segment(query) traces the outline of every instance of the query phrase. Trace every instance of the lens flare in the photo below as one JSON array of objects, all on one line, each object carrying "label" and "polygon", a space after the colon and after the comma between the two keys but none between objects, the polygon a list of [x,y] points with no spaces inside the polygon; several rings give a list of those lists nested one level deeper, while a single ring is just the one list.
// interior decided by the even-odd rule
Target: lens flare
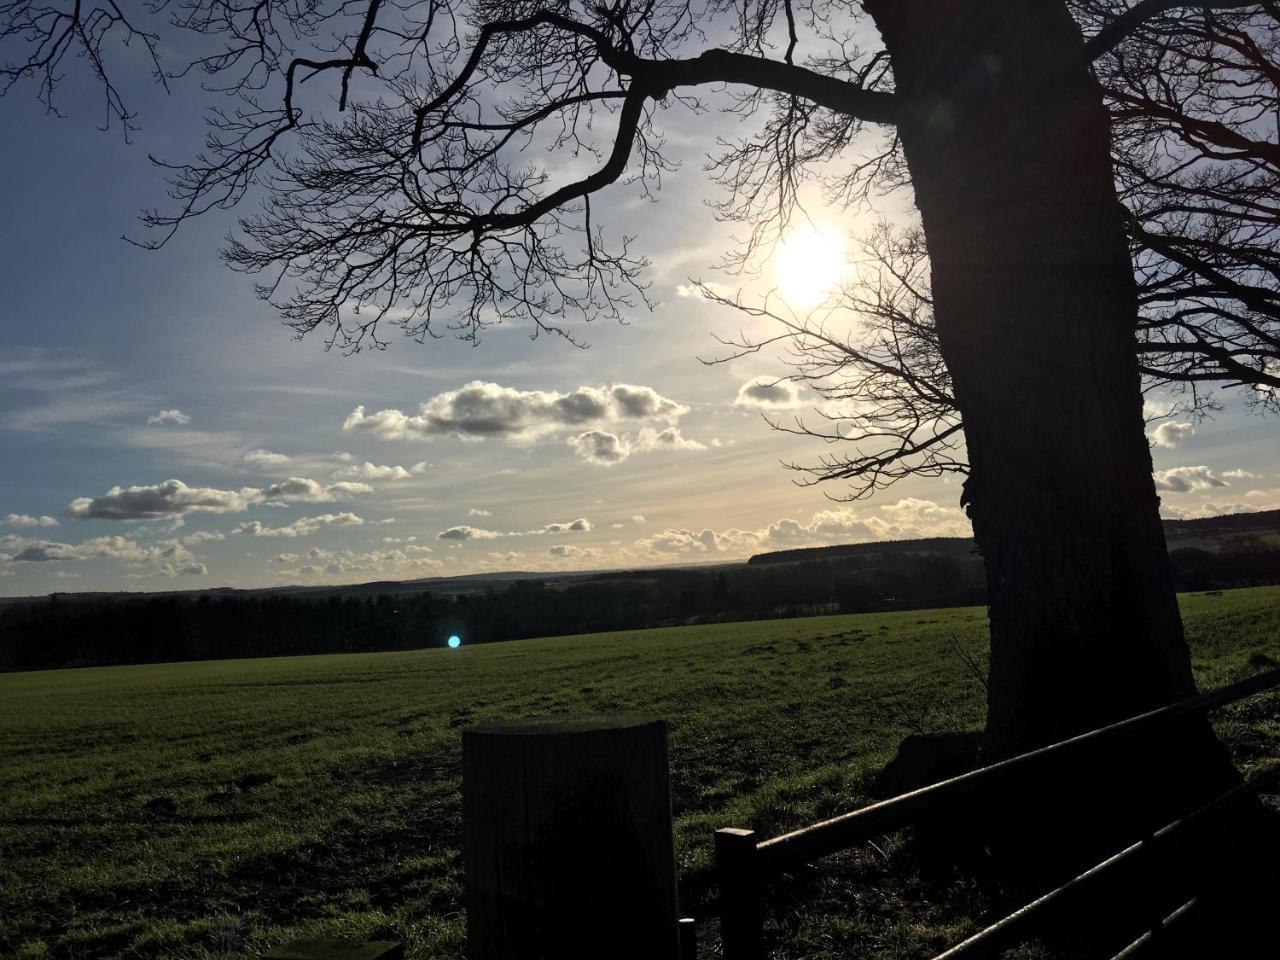
[{"label": "lens flare", "polygon": [[460,637],[457,635],[452,635],[447,639],[448,646],[452,649],[456,649],[460,647],[462,642]]}]

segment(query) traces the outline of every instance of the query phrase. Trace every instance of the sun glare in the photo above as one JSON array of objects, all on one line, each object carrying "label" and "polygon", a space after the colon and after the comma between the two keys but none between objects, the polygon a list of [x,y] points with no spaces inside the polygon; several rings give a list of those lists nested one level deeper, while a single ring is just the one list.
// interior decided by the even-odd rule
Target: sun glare
[{"label": "sun glare", "polygon": [[847,279],[851,268],[845,253],[846,241],[838,232],[810,224],[798,228],[784,239],[774,256],[778,290],[790,307],[800,310],[810,309],[820,304]]}]

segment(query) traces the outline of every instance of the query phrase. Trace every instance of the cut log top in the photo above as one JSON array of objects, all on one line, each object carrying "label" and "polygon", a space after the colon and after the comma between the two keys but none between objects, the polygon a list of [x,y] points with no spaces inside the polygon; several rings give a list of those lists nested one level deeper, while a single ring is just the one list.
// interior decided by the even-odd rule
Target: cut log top
[{"label": "cut log top", "polygon": [[648,715],[609,713],[538,717],[520,720],[489,723],[470,727],[463,731],[464,737],[483,736],[539,737],[636,729],[664,723],[660,718]]}]

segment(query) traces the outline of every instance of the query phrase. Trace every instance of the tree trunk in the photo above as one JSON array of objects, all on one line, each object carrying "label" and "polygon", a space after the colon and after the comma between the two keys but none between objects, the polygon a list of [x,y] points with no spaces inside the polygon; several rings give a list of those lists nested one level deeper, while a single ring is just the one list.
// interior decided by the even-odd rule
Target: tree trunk
[{"label": "tree trunk", "polygon": [[[1109,120],[1099,89],[1081,55],[1082,37],[1061,0],[868,0],[890,54],[899,94],[907,104],[898,127],[928,242],[937,329],[964,422],[971,472],[963,493],[986,566],[990,600],[991,662],[985,756],[998,759],[1195,693],[1154,487],[1135,350],[1136,290],[1110,162]],[[1204,764],[1227,776],[1205,724],[1182,732],[1204,746]],[[1193,761],[1181,784],[1198,775]]]}]

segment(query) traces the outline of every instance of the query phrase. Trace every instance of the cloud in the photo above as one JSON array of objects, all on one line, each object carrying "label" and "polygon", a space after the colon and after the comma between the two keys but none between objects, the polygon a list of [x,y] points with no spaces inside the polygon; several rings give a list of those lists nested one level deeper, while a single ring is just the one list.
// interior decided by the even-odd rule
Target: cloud
[{"label": "cloud", "polygon": [[662,450],[706,450],[706,445],[696,440],[685,438],[677,426],[670,426],[660,431],[656,431],[648,427],[642,428],[637,435],[634,445],[636,449],[647,451]]},{"label": "cloud", "polygon": [[587,518],[579,518],[571,521],[550,523],[540,528],[521,531],[498,531],[480,528],[469,525],[457,525],[446,529],[437,533],[437,539],[457,541],[494,539],[504,537],[520,537],[569,533],[588,532],[594,527]]},{"label": "cloud", "polygon": [[39,527],[46,528],[59,526],[59,521],[53,517],[45,515],[37,516],[9,513],[4,519],[3,524],[9,526],[17,528],[26,528]]},{"label": "cloud", "polygon": [[1214,476],[1210,467],[1203,465],[1178,467],[1156,472],[1154,477],[1157,490],[1178,493],[1185,493],[1226,486],[1226,481]]},{"label": "cloud", "polygon": [[566,523],[556,523],[548,524],[542,532],[553,534],[557,534],[567,532],[588,532],[592,529],[592,525],[590,521],[584,518],[580,518]]},{"label": "cloud", "polygon": [[194,564],[196,559],[183,543],[175,540],[144,546],[131,539],[118,536],[96,537],[78,544],[43,540],[34,540],[12,536],[0,538],[0,547],[17,550],[8,560],[15,563],[38,563],[100,559],[120,561],[136,566],[151,563],[159,563],[177,568]]},{"label": "cloud", "polygon": [[299,518],[292,523],[281,527],[269,527],[256,520],[243,523],[231,531],[232,535],[246,535],[256,537],[279,537],[290,538],[309,535],[324,527],[361,525],[365,523],[364,519],[354,513],[344,512],[337,514],[325,514],[316,516]]},{"label": "cloud", "polygon": [[643,524],[647,522],[646,517],[641,514],[633,514],[631,518],[632,523],[637,524]]},{"label": "cloud", "polygon": [[500,532],[478,528],[468,525],[457,525],[441,531],[437,534],[437,539],[459,541],[482,539],[494,539],[507,535]]},{"label": "cloud", "polygon": [[590,430],[569,438],[568,443],[584,461],[597,465],[609,466],[626,460],[630,454],[630,447],[618,435],[600,430]]},{"label": "cloud", "polygon": [[392,408],[367,414],[363,406],[356,407],[343,424],[343,430],[370,432],[383,439],[425,438],[447,436],[478,440],[491,437],[526,442],[557,431],[588,425],[625,420],[658,419],[673,422],[688,411],[687,407],[657,393],[652,387],[624,384],[594,387],[584,385],[569,393],[516,389],[476,379],[457,390],[442,393],[421,404],[416,415]]},{"label": "cloud", "polygon": [[418,577],[437,572],[443,567],[441,561],[422,555],[430,552],[430,547],[410,545],[402,549],[378,550],[360,553],[347,550],[334,552],[314,547],[302,554],[282,553],[273,558],[272,562],[279,564],[296,564],[302,562],[302,566],[278,571],[278,576],[313,578],[349,577],[353,574],[365,574],[384,579]]},{"label": "cloud", "polygon": [[367,483],[352,481],[340,481],[325,485],[307,478],[293,477],[270,485],[259,492],[266,501],[279,503],[288,502],[329,502],[339,498],[372,493],[374,489]]},{"label": "cloud", "polygon": [[242,458],[244,462],[256,466],[278,466],[290,462],[290,456],[259,448],[246,453]]},{"label": "cloud", "polygon": [[748,381],[741,385],[734,403],[735,406],[769,410],[791,409],[800,406],[799,389],[790,381],[773,377],[761,376]]},{"label": "cloud", "polygon": [[164,425],[168,424],[185,425],[191,423],[191,417],[179,409],[167,409],[147,418],[147,425]]},{"label": "cloud", "polygon": [[1192,436],[1195,432],[1194,426],[1188,422],[1165,421],[1159,424],[1149,435],[1154,445],[1158,447],[1169,448],[1176,448]]},{"label": "cloud", "polygon": [[633,547],[643,553],[670,555],[728,554],[735,555],[762,550],[841,543],[937,537],[964,537],[972,534],[968,519],[960,509],[942,506],[932,501],[906,498],[863,515],[844,509],[817,511],[805,522],[787,518],[779,519],[758,530],[731,528],[721,531],[670,528],[633,542]]},{"label": "cloud", "polygon": [[1225,471],[1221,476],[1231,480],[1254,479],[1258,476],[1245,469],[1236,469]]},{"label": "cloud", "polygon": [[226,535],[219,531],[197,531],[180,538],[180,542],[184,545],[189,546],[205,542],[220,542],[226,540]]},{"label": "cloud", "polygon": [[698,532],[687,529],[666,529],[652,536],[635,541],[634,546],[644,551],[665,554],[690,554],[714,552],[718,550],[717,534],[708,528]]},{"label": "cloud", "polygon": [[547,549],[547,556],[564,559],[590,559],[598,556],[597,551],[573,545],[563,544],[554,544]]},{"label": "cloud", "polygon": [[263,500],[263,491],[248,487],[237,490],[224,490],[206,487],[191,487],[179,480],[171,479],[159,484],[112,487],[105,495],[94,498],[81,497],[71,502],[67,509],[69,515],[78,519],[140,520],[174,517],[197,512],[221,513],[243,511],[251,504]]},{"label": "cloud", "polygon": [[726,285],[715,282],[694,282],[687,284],[681,283],[676,285],[675,290],[678,297],[703,300],[708,299],[708,295],[719,297],[726,297],[731,293],[731,289]]},{"label": "cloud", "polygon": [[205,576],[208,572],[206,564],[196,561],[177,566],[170,564],[164,564],[157,571],[158,575],[167,577],[188,576]]},{"label": "cloud", "polygon": [[468,512],[468,517],[492,517],[492,512],[486,509],[478,508],[471,508]]},{"label": "cloud", "polygon": [[306,478],[292,477],[263,488],[247,487],[236,490],[189,486],[180,480],[171,479],[159,484],[111,488],[105,495],[94,498],[83,497],[73,500],[66,512],[76,519],[103,519],[127,521],[174,518],[200,512],[217,513],[240,512],[257,503],[328,502],[341,498],[374,492],[372,487],[362,482],[342,481],[325,485]]},{"label": "cloud", "polygon": [[342,477],[355,478],[365,480],[401,480],[408,479],[411,475],[411,471],[402,466],[394,465],[377,465],[367,461],[362,464],[344,468],[332,474],[335,478]]}]

